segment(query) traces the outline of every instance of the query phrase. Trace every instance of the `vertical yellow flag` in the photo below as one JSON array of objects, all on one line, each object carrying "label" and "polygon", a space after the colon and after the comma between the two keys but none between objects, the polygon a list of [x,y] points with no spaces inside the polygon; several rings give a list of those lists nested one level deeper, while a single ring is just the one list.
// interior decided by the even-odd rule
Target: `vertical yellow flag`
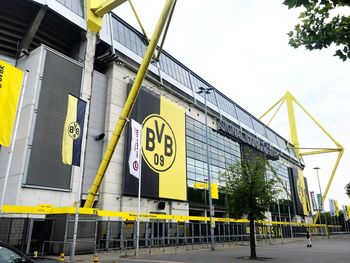
[{"label": "vertical yellow flag", "polygon": [[338,218],[339,214],[339,207],[338,202],[339,201],[335,200],[334,201],[335,214]]},{"label": "vertical yellow flag", "polygon": [[15,121],[19,98],[20,96],[24,72],[4,61],[0,60],[0,145],[3,145],[9,148],[11,139],[13,128]]}]

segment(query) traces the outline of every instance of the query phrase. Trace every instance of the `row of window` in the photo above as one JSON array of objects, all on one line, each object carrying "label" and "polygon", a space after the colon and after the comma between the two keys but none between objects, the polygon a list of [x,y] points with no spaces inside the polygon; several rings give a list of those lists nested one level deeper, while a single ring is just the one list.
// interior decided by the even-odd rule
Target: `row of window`
[{"label": "row of window", "polygon": [[[202,123],[186,115],[186,131],[187,171],[188,185],[193,186],[195,182],[207,182],[208,177],[206,141],[205,140],[205,125]],[[240,162],[240,148],[239,144],[225,137],[209,128],[208,132],[210,173],[212,182],[224,187],[224,182],[220,178],[220,173],[224,172],[230,164]],[[271,159],[270,163],[279,179],[277,184],[280,189],[279,199],[291,200],[291,195],[290,184],[289,180],[288,169],[282,160],[272,161]],[[273,176],[272,172],[267,172],[267,176]]]},{"label": "row of window", "polygon": [[[207,160],[207,154],[205,132],[205,125],[186,115],[186,129],[187,169],[187,177],[191,185],[196,181],[199,182],[207,182],[208,175]],[[213,183],[219,184],[220,186],[224,186],[224,184],[220,179],[220,173],[225,171],[229,165],[240,161],[240,147],[238,143],[233,141],[210,129],[209,128],[208,132],[210,173],[211,178]]]},{"label": "row of window", "polygon": [[85,9],[84,4],[84,0],[55,0],[60,3],[81,17],[84,17],[85,13],[84,11]]},{"label": "row of window", "polygon": [[287,200],[291,200],[291,193],[290,182],[288,172],[288,167],[284,165],[284,163],[280,160],[276,160],[278,161],[270,161],[270,163],[272,167],[275,171],[279,179],[277,186],[279,187],[280,191],[278,198],[281,199]]}]

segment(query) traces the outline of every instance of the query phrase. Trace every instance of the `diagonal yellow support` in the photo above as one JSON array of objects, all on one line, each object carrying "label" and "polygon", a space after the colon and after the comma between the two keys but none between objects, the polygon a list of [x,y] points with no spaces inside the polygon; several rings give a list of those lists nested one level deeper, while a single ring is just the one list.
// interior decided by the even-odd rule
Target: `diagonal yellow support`
[{"label": "diagonal yellow support", "polygon": [[157,24],[152,37],[138,71],[122,111],[107,147],[93,182],[90,188],[86,201],[84,205],[85,208],[92,208],[95,198],[103,180],[104,176],[119,140],[122,132],[126,124],[127,119],[129,116],[136,100],[150,63],[158,42],[172,8],[173,4],[175,0],[166,0],[164,7]]},{"label": "diagonal yellow support", "polygon": [[[300,103],[288,90],[284,96],[280,99],[261,116],[260,119],[264,117],[278,105],[279,105],[277,109],[268,123],[268,126],[276,115],[281,106],[285,100],[287,107],[289,121],[291,140],[299,160],[301,160],[303,155],[304,156],[320,154],[335,152],[338,152],[338,156],[332,171],[325,190],[322,197],[323,203],[327,195],[340,161],[344,151],[344,149],[340,143],[333,138],[330,134]],[[331,139],[336,146],[336,148],[301,148],[299,142],[296,119],[295,117],[294,104],[296,104],[322,131],[325,135]],[[319,216],[317,212],[314,218],[314,222],[316,222]],[[302,149],[311,150],[313,151],[310,151],[301,152]]]}]

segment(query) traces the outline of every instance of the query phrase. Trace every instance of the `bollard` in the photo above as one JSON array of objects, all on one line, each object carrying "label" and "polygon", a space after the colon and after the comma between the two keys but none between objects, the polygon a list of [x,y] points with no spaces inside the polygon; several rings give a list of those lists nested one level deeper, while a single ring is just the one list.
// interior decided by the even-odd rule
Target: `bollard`
[{"label": "bollard", "polygon": [[96,263],[98,263],[98,256],[96,253],[93,258],[93,262]]},{"label": "bollard", "polygon": [[38,251],[34,251],[34,256],[32,257],[37,258],[38,256]]},{"label": "bollard", "polygon": [[61,252],[60,255],[59,261],[60,261],[64,262],[65,260],[64,252]]}]

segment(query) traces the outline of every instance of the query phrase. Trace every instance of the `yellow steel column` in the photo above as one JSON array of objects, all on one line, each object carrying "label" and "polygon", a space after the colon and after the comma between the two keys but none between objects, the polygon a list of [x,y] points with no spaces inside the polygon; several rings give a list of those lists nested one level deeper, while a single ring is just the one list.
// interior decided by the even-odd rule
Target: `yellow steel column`
[{"label": "yellow steel column", "polygon": [[287,108],[289,121],[290,131],[292,144],[294,145],[296,153],[300,161],[301,157],[302,159],[300,152],[300,147],[297,130],[296,123],[294,107],[293,102],[294,98],[292,94],[291,93],[287,91],[285,95],[284,96],[285,99],[287,104]]},{"label": "yellow steel column", "polygon": [[164,7],[146,52],[136,76],[135,80],[129,94],[112,136],[111,140],[109,142],[101,163],[99,167],[93,183],[91,187],[86,201],[84,207],[88,208],[93,206],[94,200],[98,190],[100,186],[114,151],[124,127],[127,119],[131,111],[140,89],[142,83],[145,77],[147,70],[164,27],[171,10],[174,0],[167,0]]}]

